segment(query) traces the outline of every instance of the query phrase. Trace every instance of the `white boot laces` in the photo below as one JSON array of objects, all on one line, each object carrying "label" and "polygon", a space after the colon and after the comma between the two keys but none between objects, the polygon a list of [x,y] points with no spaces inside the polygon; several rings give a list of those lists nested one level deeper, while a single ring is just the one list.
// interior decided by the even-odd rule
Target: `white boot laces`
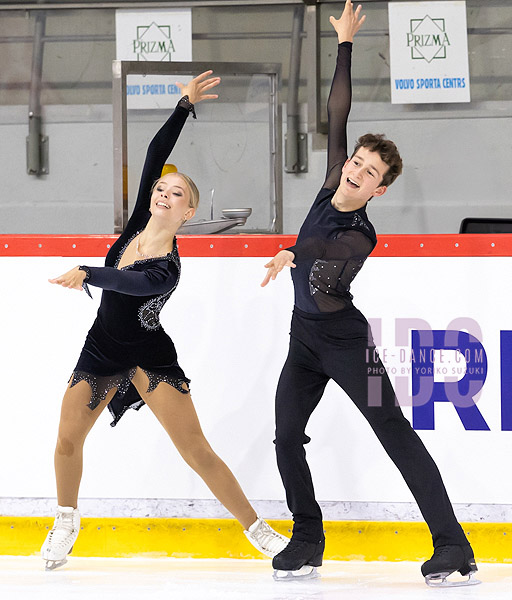
[{"label": "white boot laces", "polygon": [[74,534],[75,530],[74,517],[74,513],[63,512],[59,511],[56,516],[55,524],[51,532],[51,541],[53,545],[65,545],[70,537]]},{"label": "white boot laces", "polygon": [[275,551],[281,549],[283,545],[283,538],[276,532],[263,520],[259,519],[256,528],[251,532],[254,537],[261,546],[271,551]]}]

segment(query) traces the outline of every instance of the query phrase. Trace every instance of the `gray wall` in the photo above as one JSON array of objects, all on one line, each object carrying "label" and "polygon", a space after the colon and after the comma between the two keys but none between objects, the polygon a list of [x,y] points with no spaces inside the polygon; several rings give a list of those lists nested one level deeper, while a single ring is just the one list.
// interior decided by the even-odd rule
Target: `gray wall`
[{"label": "gray wall", "polygon": [[[512,2],[508,0],[467,0],[472,103],[466,105],[412,106],[390,106],[387,24],[387,2],[365,3],[368,20],[356,41],[353,60],[354,102],[348,138],[353,141],[366,130],[383,132],[396,141],[404,158],[405,172],[384,196],[371,202],[369,214],[380,233],[457,233],[461,219],[467,216],[512,216],[508,183],[512,150],[512,74],[509,63],[512,50]],[[43,77],[44,132],[50,137],[50,175],[38,178],[26,174],[25,145],[34,18],[32,12],[0,12],[0,164],[0,233],[112,233],[112,143],[110,71],[115,52],[114,10],[48,11],[46,34],[52,36],[45,46]],[[193,8],[193,58],[199,61],[236,61],[281,62],[283,67],[282,101],[286,100],[293,5]],[[309,139],[309,171],[300,175],[283,174],[284,232],[295,234],[323,178],[325,166],[325,139],[318,135]],[[342,3],[321,5],[322,39],[322,98],[327,97],[337,42],[330,32],[328,16],[337,12]],[[304,131],[306,120],[306,59],[304,47],[300,92]],[[102,37],[77,41],[76,35]],[[233,187],[244,185],[243,172]],[[205,200],[210,190],[202,189]]]},{"label": "gray wall", "polygon": [[[383,197],[370,202],[369,214],[379,233],[456,233],[463,218],[469,216],[512,217],[512,201],[509,182],[512,153],[512,102],[499,104],[503,117],[485,118],[485,105],[452,119],[435,117],[422,111],[397,120],[389,119],[388,106],[372,103],[354,104],[348,139],[353,141],[365,131],[383,132],[396,141],[404,160],[404,172]],[[111,233],[113,229],[112,127],[110,106],[52,106],[45,111],[46,131],[50,139],[50,175],[39,178],[27,175],[25,169],[26,107],[0,107],[0,147],[2,182],[0,193],[0,233]],[[311,135],[309,141],[309,170],[305,175],[283,174],[284,233],[296,233],[325,175],[326,150],[313,150]],[[233,166],[226,175],[228,189],[240,189],[247,183],[247,175]],[[257,180],[251,172],[251,205],[257,208],[258,203],[267,203],[268,193],[260,194]],[[201,187],[203,206],[196,217],[209,218],[209,186],[205,182]],[[245,206],[249,200],[238,196],[224,200],[224,206]],[[142,147],[133,160],[136,181],[142,165],[144,153]],[[182,167],[201,182],[201,173],[193,162],[188,170],[186,158]],[[252,145],[247,139],[245,163],[252,161]],[[260,188],[267,190],[267,183],[263,181]],[[258,161],[253,161],[254,169],[258,170]],[[228,144],[230,132],[224,131]],[[158,124],[150,123],[153,132]],[[261,161],[266,169],[267,159]]]}]

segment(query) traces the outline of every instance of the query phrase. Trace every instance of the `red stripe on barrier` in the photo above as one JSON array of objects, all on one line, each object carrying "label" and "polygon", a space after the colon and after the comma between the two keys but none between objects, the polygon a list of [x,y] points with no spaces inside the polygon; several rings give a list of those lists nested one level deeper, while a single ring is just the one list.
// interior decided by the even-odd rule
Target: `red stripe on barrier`
[{"label": "red stripe on barrier", "polygon": [[178,237],[180,257],[197,256],[205,257],[209,256],[216,257],[272,257],[281,250],[293,245],[297,236],[281,235],[252,234],[251,235],[186,236]]},{"label": "red stripe on barrier", "polygon": [[117,238],[117,235],[40,235],[36,234],[30,235],[18,234],[20,235],[0,235],[0,256],[61,256],[70,257],[74,256],[87,257],[104,256]]},{"label": "red stripe on barrier", "polygon": [[[442,234],[440,235],[381,235],[372,257],[427,257],[456,256],[460,257],[477,256],[512,256],[512,234]],[[0,256],[32,256],[96,257],[105,255],[118,236],[114,235],[55,235],[23,234],[11,235],[0,235]],[[180,256],[185,257],[273,257],[279,250],[294,245],[296,235],[279,235],[253,234],[244,235],[178,236]]]},{"label": "red stripe on barrier", "polygon": [[438,234],[434,235],[386,235],[378,236],[378,243],[371,256],[436,257],[450,257],[455,256],[460,257],[483,256],[512,256],[512,234]]}]

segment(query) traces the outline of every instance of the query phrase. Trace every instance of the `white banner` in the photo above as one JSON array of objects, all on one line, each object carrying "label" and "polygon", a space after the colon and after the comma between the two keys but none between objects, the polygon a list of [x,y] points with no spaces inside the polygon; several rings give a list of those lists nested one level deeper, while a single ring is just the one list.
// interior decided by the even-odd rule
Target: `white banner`
[{"label": "white banner", "polygon": [[[176,62],[175,61],[192,61],[192,32],[191,9],[144,10],[116,10],[116,56],[118,60]],[[129,76],[127,91],[128,109],[173,108],[181,96],[180,91],[176,84],[177,80],[185,82],[191,78],[171,76],[134,76]]]},{"label": "white banner", "polygon": [[392,103],[435,103],[470,102],[470,87],[468,57],[466,13],[466,1],[451,1],[413,2],[389,2],[390,62]]}]

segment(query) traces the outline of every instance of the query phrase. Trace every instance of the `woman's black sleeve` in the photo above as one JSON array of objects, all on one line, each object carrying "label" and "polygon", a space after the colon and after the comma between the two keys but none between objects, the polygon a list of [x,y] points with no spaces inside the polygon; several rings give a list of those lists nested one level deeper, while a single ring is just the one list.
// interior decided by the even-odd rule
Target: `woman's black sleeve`
[{"label": "woman's black sleeve", "polygon": [[177,273],[173,273],[166,267],[157,264],[143,271],[126,270],[122,270],[112,267],[81,267],[87,274],[84,283],[107,290],[114,291],[133,296],[145,296],[156,295],[168,292],[173,288],[177,280]]},{"label": "woman's black sleeve", "polygon": [[179,103],[167,121],[160,129],[149,144],[142,173],[136,203],[132,215],[140,212],[149,210],[150,204],[151,189],[155,181],[161,176],[161,172],[178,139],[189,114],[189,110]]},{"label": "woman's black sleeve", "polygon": [[326,178],[323,187],[329,189],[335,189],[339,183],[343,166],[348,156],[347,145],[347,123],[351,105],[352,94],[351,77],[352,42],[342,42],[338,47],[336,67],[332,83],[327,106],[328,116],[328,149]]}]

